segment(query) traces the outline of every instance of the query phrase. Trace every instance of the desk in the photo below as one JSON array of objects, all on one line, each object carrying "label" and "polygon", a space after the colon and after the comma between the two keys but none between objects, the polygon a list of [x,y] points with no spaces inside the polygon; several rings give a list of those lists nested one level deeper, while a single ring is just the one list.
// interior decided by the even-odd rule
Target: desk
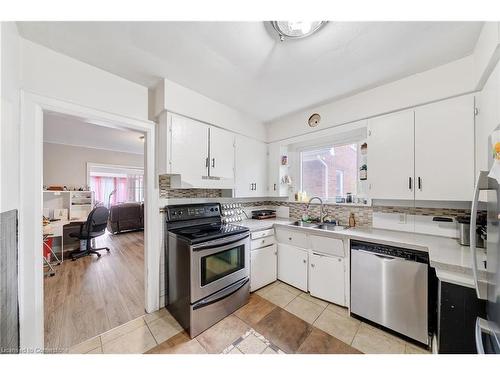
[{"label": "desk", "polygon": [[71,221],[67,220],[61,220],[57,221],[53,221],[43,227],[43,235],[52,238],[61,238],[61,263],[64,259],[64,226],[72,224],[74,225],[83,223],[86,221],[78,220]]}]

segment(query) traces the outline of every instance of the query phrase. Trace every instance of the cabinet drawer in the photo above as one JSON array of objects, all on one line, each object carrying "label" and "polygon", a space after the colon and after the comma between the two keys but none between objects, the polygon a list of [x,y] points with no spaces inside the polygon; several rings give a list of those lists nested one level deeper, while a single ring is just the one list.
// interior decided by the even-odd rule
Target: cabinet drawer
[{"label": "cabinet drawer", "polygon": [[251,243],[251,250],[262,248],[267,246],[272,245],[276,242],[274,236],[270,236],[272,237],[266,237],[258,239],[252,240]]},{"label": "cabinet drawer", "polygon": [[344,257],[345,255],[344,243],[343,240],[321,236],[310,235],[311,249],[316,252],[324,254],[337,256]]},{"label": "cabinet drawer", "polygon": [[266,237],[273,236],[274,234],[274,229],[272,228],[270,229],[252,232],[251,234],[251,238],[252,240]]},{"label": "cabinet drawer", "polygon": [[288,230],[280,228],[276,228],[276,236],[278,243],[288,244],[305,249],[309,248],[308,247],[307,234],[296,231]]}]

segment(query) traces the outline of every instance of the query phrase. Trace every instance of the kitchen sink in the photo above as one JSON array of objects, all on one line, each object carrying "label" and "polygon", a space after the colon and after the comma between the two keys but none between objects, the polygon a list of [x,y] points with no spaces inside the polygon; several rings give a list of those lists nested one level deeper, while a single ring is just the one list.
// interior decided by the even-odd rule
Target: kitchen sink
[{"label": "kitchen sink", "polygon": [[319,228],[318,227],[319,224],[315,223],[311,223],[299,221],[297,221],[290,224],[299,227],[315,228]]},{"label": "kitchen sink", "polygon": [[302,227],[320,229],[330,231],[342,231],[347,229],[348,227],[343,226],[334,224],[332,223],[311,223],[299,221],[297,221],[291,224],[298,227]]},{"label": "kitchen sink", "polygon": [[316,229],[321,229],[329,231],[342,231],[347,229],[349,227],[333,224],[328,223],[325,223],[317,225]]}]

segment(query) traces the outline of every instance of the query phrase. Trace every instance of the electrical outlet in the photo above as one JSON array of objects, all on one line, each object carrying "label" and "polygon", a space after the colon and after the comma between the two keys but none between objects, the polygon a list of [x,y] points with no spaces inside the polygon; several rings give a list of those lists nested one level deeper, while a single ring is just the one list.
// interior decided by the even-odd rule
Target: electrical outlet
[{"label": "electrical outlet", "polygon": [[400,213],[399,216],[399,223],[402,224],[406,224],[406,213]]}]

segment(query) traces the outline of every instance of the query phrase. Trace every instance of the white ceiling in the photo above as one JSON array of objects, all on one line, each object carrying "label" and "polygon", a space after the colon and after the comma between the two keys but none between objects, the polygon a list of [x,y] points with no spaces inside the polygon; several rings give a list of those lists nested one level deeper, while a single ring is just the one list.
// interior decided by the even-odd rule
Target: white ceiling
[{"label": "white ceiling", "polygon": [[102,126],[89,123],[82,119],[75,117],[50,112],[44,114],[44,142],[100,149],[138,154],[144,154],[144,143],[139,137],[143,135],[137,132]]},{"label": "white ceiling", "polygon": [[261,22],[18,22],[19,31],[23,37],[148,87],[154,87],[163,76],[265,122],[301,109],[393,81],[469,55],[472,51],[482,26],[482,22],[330,22],[318,33],[309,38],[280,42],[267,23]]}]

